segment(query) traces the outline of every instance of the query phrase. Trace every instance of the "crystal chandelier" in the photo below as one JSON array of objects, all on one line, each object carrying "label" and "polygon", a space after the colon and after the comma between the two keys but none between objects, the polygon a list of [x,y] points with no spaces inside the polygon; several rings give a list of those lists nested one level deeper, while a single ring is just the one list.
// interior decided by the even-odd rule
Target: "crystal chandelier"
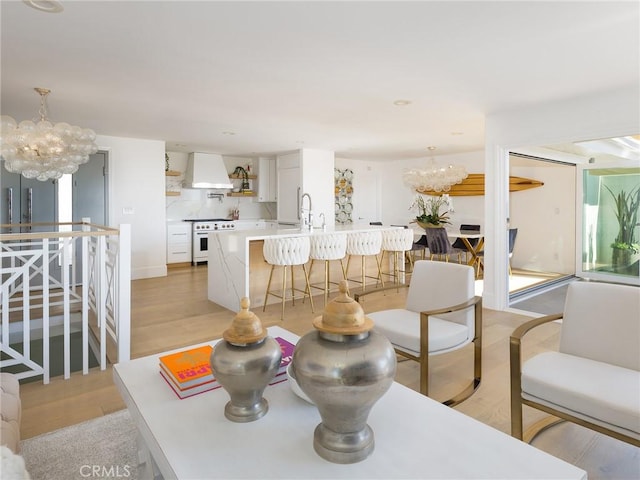
[{"label": "crystal chandelier", "polygon": [[[450,192],[452,185],[461,183],[468,175],[464,167],[451,165],[445,166],[438,165],[432,157],[425,168],[415,168],[407,169],[403,174],[403,179],[405,184],[420,193],[438,192]],[[435,147],[427,147],[432,152],[437,148]]]},{"label": "crystal chandelier", "polygon": [[50,90],[42,88],[33,89],[42,97],[39,112],[39,121],[24,120],[18,124],[11,116],[2,115],[0,119],[0,153],[5,161],[5,168],[10,172],[22,174],[25,178],[34,178],[41,181],[60,178],[64,174],[71,174],[77,171],[79,165],[87,163],[91,154],[96,153],[98,148],[95,142],[96,134],[90,129],[85,129],[62,122],[53,125],[47,118],[47,110],[46,101]]}]

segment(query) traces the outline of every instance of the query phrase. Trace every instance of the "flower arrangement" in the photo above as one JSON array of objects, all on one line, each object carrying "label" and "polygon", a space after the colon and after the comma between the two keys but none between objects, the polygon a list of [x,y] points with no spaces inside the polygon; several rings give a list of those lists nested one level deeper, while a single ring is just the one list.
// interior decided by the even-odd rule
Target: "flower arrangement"
[{"label": "flower arrangement", "polygon": [[638,213],[640,205],[640,187],[635,188],[629,194],[622,190],[616,195],[610,188],[604,185],[611,195],[615,203],[615,212],[619,226],[619,231],[614,241],[611,246],[614,250],[630,250],[634,255],[640,251],[640,246],[637,242],[635,236],[635,231],[638,221]]},{"label": "flower arrangement", "polygon": [[[450,205],[447,197],[443,196],[435,197],[430,197],[427,199],[421,195],[417,195],[409,210],[418,211],[418,214],[415,218],[414,222],[421,226],[441,226],[450,223],[448,214]],[[445,207],[444,212],[440,212],[441,207]]]}]

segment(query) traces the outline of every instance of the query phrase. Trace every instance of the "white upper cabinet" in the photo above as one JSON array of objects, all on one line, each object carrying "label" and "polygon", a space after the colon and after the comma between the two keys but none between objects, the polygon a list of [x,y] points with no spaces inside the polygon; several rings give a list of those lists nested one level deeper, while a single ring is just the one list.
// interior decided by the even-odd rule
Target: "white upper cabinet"
[{"label": "white upper cabinet", "polygon": [[318,223],[320,214],[324,214],[326,224],[330,226],[334,225],[335,200],[334,179],[334,167],[335,159],[334,152],[311,149],[302,149],[295,152],[277,156],[277,176],[278,180],[277,191],[277,218],[280,223],[300,223],[300,201],[303,194],[308,193],[312,200],[313,217]]},{"label": "white upper cabinet", "polygon": [[296,152],[291,154],[279,155],[277,158],[277,221],[285,223],[291,223],[295,224],[299,223],[300,217],[299,206],[301,193],[301,181],[300,154]]},{"label": "white upper cabinet", "polygon": [[259,157],[257,161],[258,199],[259,202],[277,202],[277,176],[276,157]]}]

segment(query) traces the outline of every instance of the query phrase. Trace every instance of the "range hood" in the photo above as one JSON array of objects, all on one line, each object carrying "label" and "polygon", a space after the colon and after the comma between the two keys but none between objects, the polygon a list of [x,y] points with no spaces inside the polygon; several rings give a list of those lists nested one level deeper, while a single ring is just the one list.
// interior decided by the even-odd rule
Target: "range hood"
[{"label": "range hood", "polygon": [[227,189],[232,189],[233,185],[227,172],[222,156],[218,154],[202,153],[190,153],[187,166],[184,183],[185,188]]}]

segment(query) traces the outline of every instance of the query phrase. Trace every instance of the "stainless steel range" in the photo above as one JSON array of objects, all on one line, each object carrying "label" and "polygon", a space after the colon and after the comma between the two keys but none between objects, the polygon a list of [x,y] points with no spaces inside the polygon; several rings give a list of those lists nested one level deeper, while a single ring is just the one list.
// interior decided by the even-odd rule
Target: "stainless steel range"
[{"label": "stainless steel range", "polygon": [[192,263],[194,265],[208,261],[208,233],[216,231],[228,231],[235,230],[236,224],[232,220],[226,219],[199,219],[195,220],[186,220],[192,222],[192,237],[193,241],[192,256]]}]

